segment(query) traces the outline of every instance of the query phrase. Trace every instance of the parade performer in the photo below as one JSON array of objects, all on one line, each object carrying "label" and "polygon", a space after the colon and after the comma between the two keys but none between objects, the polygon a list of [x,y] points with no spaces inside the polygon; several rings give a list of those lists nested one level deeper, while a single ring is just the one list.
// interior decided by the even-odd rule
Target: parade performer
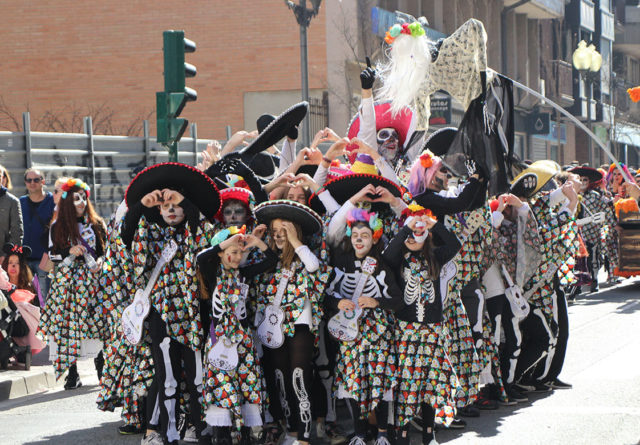
[{"label": "parade performer", "polygon": [[[163,440],[176,444],[180,438],[177,427],[179,390],[178,381],[183,372],[189,396],[190,419],[199,440],[207,441],[207,436],[200,437],[204,427],[201,417],[202,387],[203,383],[201,351],[202,343],[198,283],[196,276],[196,254],[207,246],[207,237],[212,229],[207,220],[212,220],[220,207],[219,193],[211,178],[192,167],[177,163],[163,163],[144,169],[131,181],[125,196],[128,208],[122,231],[123,243],[132,246],[135,287],[142,290],[141,299],[147,298],[151,307],[147,319],[154,365],[154,384],[158,389],[159,432],[148,427],[142,443],[155,445]],[[150,269],[161,269],[155,283],[148,283]],[[147,418],[152,419],[155,404],[147,403]],[[153,286],[147,296],[147,286]],[[167,255],[170,250],[174,256]]]},{"label": "parade performer", "polygon": [[53,338],[49,343],[53,351],[58,351],[54,363],[57,379],[68,369],[69,373],[66,378],[65,389],[74,389],[81,385],[76,365],[76,361],[81,353],[90,356],[98,353],[99,349],[90,348],[91,342],[87,339],[103,339],[105,328],[102,324],[102,310],[98,302],[102,301],[99,283],[99,274],[106,241],[106,231],[103,221],[96,213],[89,199],[91,191],[86,183],[76,178],[71,178],[61,185],[62,194],[58,204],[57,218],[50,228],[49,256],[56,264],[53,281],[40,322],[40,328],[43,334]]},{"label": "parade performer", "polygon": [[381,246],[380,239],[383,233],[383,223],[376,213],[355,207],[373,199],[377,188],[372,184],[368,184],[346,201],[332,217],[328,230],[328,240],[333,250],[331,263],[334,267],[331,283],[327,290],[326,306],[334,313],[340,310],[343,317],[361,312],[359,326],[348,340],[330,327],[333,319],[329,321],[329,331],[340,340],[336,371],[334,397],[345,399],[350,403],[354,417],[355,435],[350,445],[363,445],[367,430],[367,419],[370,413],[375,412],[378,424],[378,437],[375,444],[381,445],[388,444],[387,435],[388,402],[392,400],[396,362],[396,355],[393,334],[394,317],[391,313],[402,305],[402,292],[397,283],[394,270],[387,266],[380,256]]},{"label": "parade performer", "polygon": [[322,299],[325,286],[329,277],[328,268],[310,249],[304,240],[322,229],[319,215],[306,206],[290,200],[272,200],[255,207],[256,217],[259,223],[267,225],[269,229],[269,246],[278,253],[278,263],[273,271],[262,275],[255,290],[255,306],[257,334],[263,346],[263,362],[272,418],[285,421],[290,435],[296,435],[299,443],[310,443],[312,419],[311,395],[313,375],[312,366],[315,345],[318,339],[318,327],[323,314]]},{"label": "parade performer", "polygon": [[[203,393],[203,407],[205,422],[213,427],[215,444],[231,444],[231,426],[241,426],[241,444],[251,444],[250,427],[262,425],[261,413],[262,395],[262,374],[247,310],[248,289],[252,279],[261,273],[276,266],[279,257],[260,239],[267,227],[258,226],[253,234],[244,234],[246,228],[239,229],[233,225],[216,233],[212,240],[212,247],[201,251],[197,257],[198,272],[203,279],[201,283],[201,315],[204,335],[207,340],[204,354],[206,358]],[[241,266],[243,252],[256,246],[267,255],[263,261],[249,266]],[[236,363],[227,363],[219,357],[230,351]]]},{"label": "parade performer", "polygon": [[[459,384],[448,357],[438,338],[442,335],[442,300],[439,277],[441,266],[453,258],[460,247],[460,243],[456,236],[447,230],[441,222],[436,222],[429,210],[414,204],[403,213],[403,227],[389,243],[382,254],[384,261],[394,270],[398,270],[403,289],[404,305],[396,313],[395,343],[397,352],[397,388],[394,392],[394,401],[396,425],[401,431],[396,436],[396,444],[409,444],[409,421],[414,417],[422,417],[423,444],[435,445],[434,422],[437,415],[447,425],[453,420],[455,413],[454,393]],[[432,239],[436,233],[443,244],[436,248]]]}]

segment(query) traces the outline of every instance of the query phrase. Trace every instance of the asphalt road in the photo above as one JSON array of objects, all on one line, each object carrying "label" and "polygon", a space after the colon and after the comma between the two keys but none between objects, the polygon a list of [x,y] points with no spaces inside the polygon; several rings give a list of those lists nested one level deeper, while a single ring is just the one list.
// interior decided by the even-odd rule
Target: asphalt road
[{"label": "asphalt road", "polygon": [[[577,444],[640,444],[640,280],[628,280],[615,288],[584,297],[569,307],[570,327],[569,347],[561,379],[574,385],[573,389],[532,396],[529,402],[512,407],[502,407],[495,411],[483,411],[480,418],[468,419],[468,427],[464,430],[437,431],[437,440],[442,444]],[[92,362],[83,362],[80,367],[84,385],[81,389],[73,391],[55,390],[0,403],[0,444],[138,444],[141,436],[126,437],[118,435],[116,428],[121,424],[119,413],[104,413],[96,409],[95,400],[98,388]],[[413,443],[420,443],[417,434]]]}]

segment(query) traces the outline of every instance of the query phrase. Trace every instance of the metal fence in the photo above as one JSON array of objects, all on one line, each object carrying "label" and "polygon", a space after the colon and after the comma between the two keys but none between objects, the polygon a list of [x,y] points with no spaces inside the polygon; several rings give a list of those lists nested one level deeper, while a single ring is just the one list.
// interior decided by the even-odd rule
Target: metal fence
[{"label": "metal fence", "polygon": [[[85,133],[51,133],[30,131],[30,115],[26,111],[23,115],[23,132],[0,132],[0,162],[10,173],[14,186],[11,192],[18,197],[25,193],[23,174],[27,167],[37,167],[42,171],[51,190],[56,179],[65,176],[79,177],[92,187],[92,200],[98,213],[107,219],[123,198],[127,186],[133,177],[134,169],[168,161],[168,151],[149,136],[149,126],[147,121],[144,122],[142,137],[94,135],[90,116],[84,119]],[[190,138],[182,138],[179,144],[179,162],[196,165],[198,153],[205,149],[210,140],[197,139],[197,129],[195,124],[191,124]]]}]

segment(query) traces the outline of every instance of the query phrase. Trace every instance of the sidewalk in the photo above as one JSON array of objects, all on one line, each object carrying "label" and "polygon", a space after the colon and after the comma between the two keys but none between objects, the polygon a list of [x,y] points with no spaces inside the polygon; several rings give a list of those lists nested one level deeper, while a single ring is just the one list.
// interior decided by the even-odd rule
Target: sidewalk
[{"label": "sidewalk", "polygon": [[[51,389],[58,388],[62,388],[64,384],[64,375],[60,380],[56,382],[54,369],[49,359],[49,352],[48,347],[32,358],[32,363],[30,371],[25,371],[21,364],[14,364],[9,366],[8,370],[0,370],[0,401],[22,397],[28,395],[44,392]],[[91,376],[97,380],[93,360],[87,359],[78,362],[78,372],[82,378]]]}]

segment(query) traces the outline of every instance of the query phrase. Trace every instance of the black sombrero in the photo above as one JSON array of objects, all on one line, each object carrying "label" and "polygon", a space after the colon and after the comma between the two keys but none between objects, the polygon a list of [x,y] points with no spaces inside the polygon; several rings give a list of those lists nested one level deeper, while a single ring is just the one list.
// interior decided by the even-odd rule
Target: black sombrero
[{"label": "black sombrero", "polygon": [[421,154],[425,150],[430,150],[435,155],[441,157],[447,154],[458,132],[458,129],[454,127],[446,127],[437,130],[428,137],[420,151]]},{"label": "black sombrero", "polygon": [[158,189],[168,188],[179,192],[185,196],[190,202],[194,204],[205,217],[212,220],[220,208],[221,202],[218,189],[211,178],[196,168],[181,163],[167,162],[148,167],[143,170],[132,180],[127,189],[125,196],[126,203],[129,208],[134,204],[138,202],[148,193]]},{"label": "black sombrero", "polygon": [[[356,193],[370,183],[376,187],[381,186],[387,189],[396,197],[402,197],[403,193],[403,189],[396,183],[382,176],[365,173],[354,173],[341,176],[328,182],[318,191],[310,196],[309,203],[312,209],[320,213],[325,213],[324,206],[317,195],[327,189],[338,204],[342,205]],[[386,203],[371,203],[373,211],[386,207]]]},{"label": "black sombrero", "polygon": [[[276,117],[261,131],[257,138],[253,141],[245,148],[239,152],[242,159],[248,159],[274,145],[287,135],[291,127],[299,125],[306,115],[308,111],[309,104],[305,100],[292,106]],[[268,119],[262,121],[265,123]]]},{"label": "black sombrero", "polygon": [[258,223],[268,225],[273,219],[284,219],[298,224],[305,235],[311,235],[320,231],[322,227],[321,219],[319,215],[309,207],[292,200],[271,200],[260,204],[253,209]]},{"label": "black sombrero", "polygon": [[580,176],[584,176],[588,178],[590,183],[594,183],[602,180],[603,176],[601,172],[596,169],[589,167],[584,166],[582,167],[574,167],[567,171],[576,174]]}]

